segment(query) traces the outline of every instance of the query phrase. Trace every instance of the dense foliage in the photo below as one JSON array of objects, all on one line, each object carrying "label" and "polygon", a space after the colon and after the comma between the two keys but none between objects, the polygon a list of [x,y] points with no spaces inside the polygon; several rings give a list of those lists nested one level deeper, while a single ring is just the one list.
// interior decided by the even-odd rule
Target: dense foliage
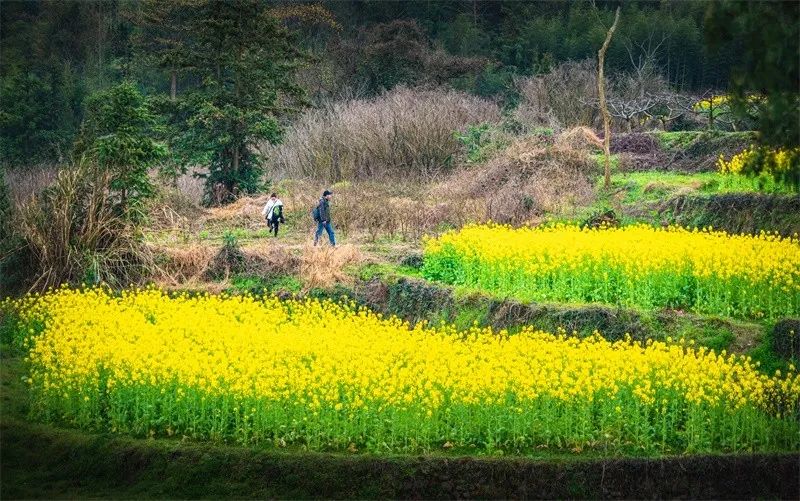
[{"label": "dense foliage", "polygon": [[276,143],[280,136],[279,119],[294,105],[303,100],[303,91],[294,81],[294,72],[302,57],[290,32],[274,18],[262,3],[254,0],[218,1],[175,1],[167,7],[157,2],[144,2],[145,15],[140,23],[142,30],[163,29],[163,22],[172,30],[164,44],[139,43],[140,50],[150,58],[169,66],[171,71],[180,71],[183,79],[192,79],[199,83],[185,89],[175,103],[168,107],[171,125],[171,141],[182,155],[174,157],[180,165],[208,165],[206,202],[217,204],[229,201],[240,193],[252,193],[261,188],[263,170],[255,146],[261,142]]},{"label": "dense foliage", "polygon": [[152,138],[156,135],[156,119],[145,98],[131,82],[124,82],[107,90],[95,92],[87,98],[85,116],[75,148],[75,155],[85,161],[95,163],[103,170],[109,172],[109,188],[117,198],[116,203],[120,211],[125,214],[140,208],[145,200],[153,196],[154,190],[148,171],[168,153],[166,147]]},{"label": "dense foliage", "polygon": [[[249,1],[213,2],[196,0],[87,2],[41,0],[33,2],[5,2],[1,14],[0,96],[4,104],[0,117],[0,157],[5,164],[25,165],[66,159],[80,126],[85,96],[126,79],[136,81],[147,95],[169,96],[171,105],[162,110],[182,136],[173,136],[173,168],[196,162],[211,167],[211,185],[221,182],[229,192],[235,185],[246,191],[254,189],[260,163],[252,147],[253,142],[279,140],[279,121],[288,107],[282,96],[298,96],[292,79],[299,49],[313,53],[315,61],[300,77],[313,98],[340,97],[350,92],[374,95],[397,85],[444,84],[481,95],[500,95],[513,107],[517,94],[515,77],[547,73],[563,61],[595,58],[616,2],[498,2],[489,0],[376,2],[361,0],[326,2],[319,5]],[[726,88],[732,73],[738,88],[776,94],[762,105],[761,127],[770,142],[796,141],[797,85],[797,4],[793,2],[762,2],[742,8],[742,2],[624,2],[619,30],[605,58],[609,75],[655,70],[667,83],[684,92]]]},{"label": "dense foliage", "polygon": [[749,93],[754,90],[768,97],[755,103],[761,139],[764,143],[774,146],[800,146],[800,94],[798,90],[800,79],[800,3],[791,1],[755,1],[743,2],[727,0],[712,2],[707,16],[708,24],[707,36],[713,47],[733,38],[739,39],[741,44],[741,63],[733,67],[732,77],[733,105],[740,115],[747,115],[752,105]]},{"label": "dense foliage", "polygon": [[40,418],[95,429],[146,436],[180,436],[251,443],[388,452],[458,448],[464,450],[523,452],[538,448],[615,451],[662,452],[798,450],[800,379],[797,374],[766,376],[749,359],[670,341],[639,344],[626,340],[610,343],[598,335],[582,339],[524,329],[516,335],[475,328],[461,333],[450,327],[411,326],[395,318],[385,319],[366,310],[325,302],[214,296],[169,296],[157,290],[128,291],[118,296],[99,290],[60,290],[3,304],[19,314],[17,341],[29,351],[32,412]]}]

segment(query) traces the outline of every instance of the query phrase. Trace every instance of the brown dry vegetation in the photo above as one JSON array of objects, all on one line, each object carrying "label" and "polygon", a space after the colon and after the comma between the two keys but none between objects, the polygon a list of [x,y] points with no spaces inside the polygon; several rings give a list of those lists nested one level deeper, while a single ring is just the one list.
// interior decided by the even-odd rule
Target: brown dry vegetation
[{"label": "brown dry vegetation", "polygon": [[300,260],[299,275],[306,289],[321,288],[328,288],[337,283],[347,283],[353,280],[346,272],[347,267],[360,263],[363,259],[361,252],[353,245],[340,245],[336,247],[306,245],[303,249]]},{"label": "brown dry vegetation", "polygon": [[478,220],[488,219],[497,222],[521,224],[546,212],[559,212],[576,205],[587,205],[594,197],[593,180],[597,167],[587,154],[601,142],[589,129],[580,128],[570,130],[557,137],[554,145],[549,145],[543,138],[534,136],[516,140],[502,153],[491,159],[484,168],[464,170],[433,190],[438,196],[459,200],[469,200],[483,215]]},{"label": "brown dry vegetation", "polygon": [[595,60],[585,60],[583,61],[571,61],[560,64],[547,74],[520,78],[515,81],[516,87],[520,95],[520,104],[514,111],[512,117],[527,131],[540,127],[550,127],[557,130],[567,127],[596,124],[599,114],[595,108],[581,104],[581,100],[587,101],[597,97],[597,69]]},{"label": "brown dry vegetation", "polygon": [[405,178],[422,179],[437,175],[452,166],[453,157],[459,152],[460,145],[453,135],[455,131],[480,122],[497,122],[500,118],[499,108],[495,103],[460,92],[449,90],[427,90],[400,87],[373,99],[354,99],[328,104],[301,117],[288,132],[282,144],[273,147],[265,146],[264,151],[271,160],[270,171],[279,177],[304,178],[330,181]]},{"label": "brown dry vegetation", "polygon": [[82,163],[60,170],[52,183],[45,189],[35,192],[25,200],[18,200],[13,223],[25,249],[24,255],[34,272],[27,282],[31,289],[43,289],[63,283],[104,282],[113,285],[124,285],[137,282],[152,269],[152,255],[137,237],[137,233],[129,221],[118,216],[108,196],[110,176],[88,164]]},{"label": "brown dry vegetation", "polygon": [[[287,221],[278,240],[268,236],[261,212],[269,194],[244,197],[224,207],[200,208],[196,179],[186,176],[161,188],[159,196],[150,204],[143,236],[111,213],[105,195],[105,181],[86,167],[63,169],[51,187],[17,208],[16,226],[33,258],[36,278],[26,285],[39,289],[64,282],[102,281],[120,285],[152,281],[169,288],[192,288],[228,284],[233,276],[243,274],[265,277],[300,275],[307,287],[326,286],[345,279],[344,267],[373,257],[346,245],[334,250],[310,247],[314,226],[310,213],[324,187],[333,187],[332,217],[339,239],[364,249],[380,241],[408,241],[410,246],[424,236],[473,222],[493,221],[517,224],[536,222],[546,213],[557,213],[590,203],[594,198],[593,181],[597,167],[589,155],[601,142],[589,128],[573,128],[551,137],[534,135],[518,138],[503,150],[495,152],[485,164],[461,166],[448,175],[426,182],[386,170],[383,180],[357,179],[326,186],[325,178],[283,179],[271,187],[284,201]],[[223,245],[223,234],[234,235],[235,247]],[[395,97],[398,109],[407,90],[400,89]]]}]

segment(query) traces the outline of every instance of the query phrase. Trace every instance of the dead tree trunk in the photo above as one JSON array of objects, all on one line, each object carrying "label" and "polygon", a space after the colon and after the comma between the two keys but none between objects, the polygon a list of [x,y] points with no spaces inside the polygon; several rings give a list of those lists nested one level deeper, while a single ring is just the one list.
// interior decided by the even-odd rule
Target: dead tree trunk
[{"label": "dead tree trunk", "polygon": [[610,115],[607,108],[605,92],[604,71],[604,64],[605,56],[613,35],[618,23],[620,12],[620,7],[617,7],[615,15],[614,21],[607,34],[604,42],[598,53],[598,87],[600,110],[603,116],[604,132],[605,175],[604,182],[605,189],[609,189],[611,184],[610,175]]}]

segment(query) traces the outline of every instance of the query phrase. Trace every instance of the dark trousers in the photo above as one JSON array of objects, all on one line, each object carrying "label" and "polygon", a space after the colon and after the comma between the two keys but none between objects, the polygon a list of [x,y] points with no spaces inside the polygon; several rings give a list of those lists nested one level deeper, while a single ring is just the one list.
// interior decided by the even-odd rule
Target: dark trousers
[{"label": "dark trousers", "polygon": [[279,228],[280,220],[279,218],[272,218],[272,219],[268,221],[269,230],[273,233],[275,237],[277,237]]}]

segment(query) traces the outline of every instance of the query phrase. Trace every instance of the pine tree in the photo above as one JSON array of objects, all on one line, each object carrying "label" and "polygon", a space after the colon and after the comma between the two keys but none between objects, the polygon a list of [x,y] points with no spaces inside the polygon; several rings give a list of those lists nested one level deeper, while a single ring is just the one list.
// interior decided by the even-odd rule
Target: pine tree
[{"label": "pine tree", "polygon": [[173,38],[170,43],[153,44],[147,49],[154,60],[167,62],[187,74],[187,78],[195,83],[182,92],[173,111],[181,125],[173,128],[175,151],[184,153],[183,164],[209,165],[206,176],[206,203],[213,204],[228,202],[239,194],[257,191],[261,186],[263,162],[257,151],[258,144],[264,141],[274,143],[280,139],[281,132],[280,119],[305,103],[305,93],[294,81],[294,72],[306,59],[305,54],[297,48],[293,36],[270,12],[263,2],[255,0],[234,0],[223,2],[208,0],[180,0],[168,10],[154,13],[169,18]]}]

